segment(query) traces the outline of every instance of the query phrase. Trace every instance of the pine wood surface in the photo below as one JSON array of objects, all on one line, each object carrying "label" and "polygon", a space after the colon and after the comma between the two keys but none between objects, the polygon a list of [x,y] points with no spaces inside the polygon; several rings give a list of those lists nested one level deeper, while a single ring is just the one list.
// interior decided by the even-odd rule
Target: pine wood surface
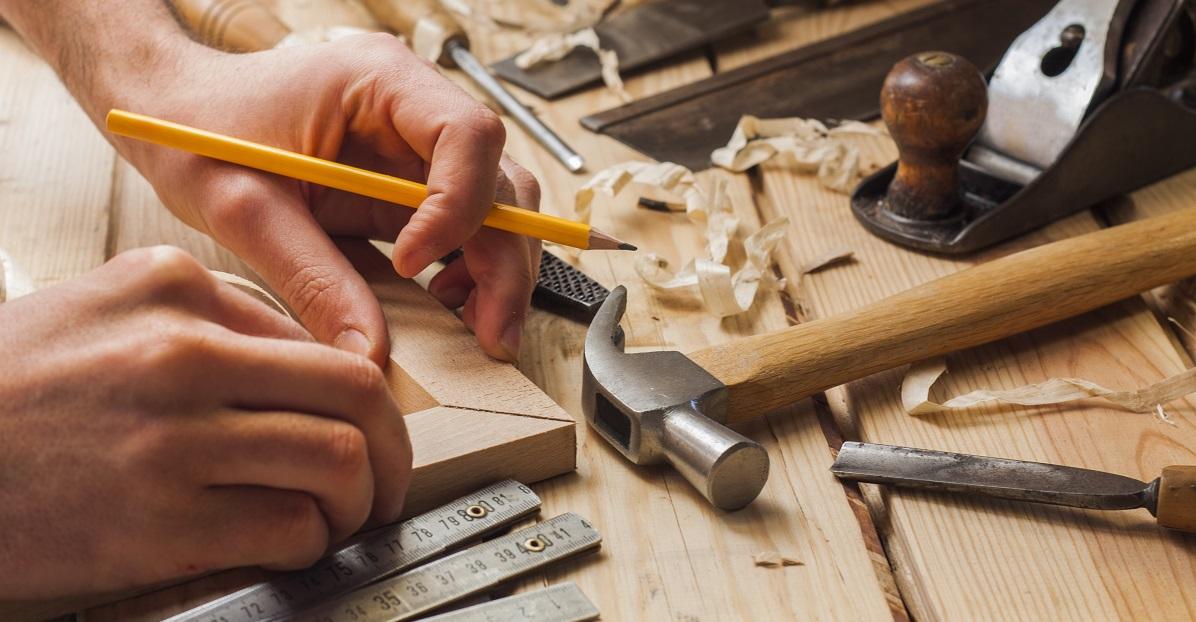
[{"label": "pine wood surface", "polygon": [[[1196,597],[1188,587],[1196,576],[1196,537],[1161,530],[1147,513],[1099,513],[889,489],[872,505],[909,612],[918,619],[1190,619],[1196,610]],[[971,413],[915,418],[904,414],[899,401],[900,369],[831,390],[828,401],[847,434],[866,440],[1075,465],[1151,479],[1167,464],[1191,464],[1196,450],[1196,418],[1190,398],[1166,406],[1175,428],[1149,415],[1137,415],[1092,404],[1031,408],[987,407]],[[828,247],[847,246],[857,253],[854,264],[808,276],[794,295],[804,320],[835,316],[919,284],[1014,251],[1096,230],[1099,222],[1086,212],[975,257],[948,259],[903,250],[867,234],[850,216],[847,197],[821,189],[814,181],[766,166],[753,179],[763,214],[789,214],[801,234],[786,241],[790,256],[780,258],[785,273]],[[1175,335],[1152,314],[1138,297],[1069,321],[947,357],[950,371],[935,393],[941,398],[979,388],[1008,388],[1057,376],[1083,377],[1113,388],[1136,388],[1182,370],[1190,359],[1175,347]],[[1135,193],[1131,212],[1122,221],[1191,206],[1191,172]],[[773,50],[783,49],[804,31],[796,20],[776,24],[781,33]],[[718,57],[729,68],[758,53],[732,49]],[[874,153],[866,160],[888,162],[894,153]],[[1178,293],[1174,299],[1181,308],[1191,300]]]},{"label": "pine wood surface", "polygon": [[[566,580],[576,581],[609,620],[878,619],[913,617],[924,619],[1191,619],[1196,613],[1194,537],[1165,532],[1145,512],[1101,513],[901,491],[871,494],[867,506],[856,486],[843,486],[826,473],[841,430],[851,438],[1069,464],[1153,479],[1165,465],[1194,463],[1193,401],[1167,405],[1174,428],[1154,418],[1088,404],[1033,408],[993,408],[920,420],[903,414],[897,398],[900,369],[827,391],[824,399],[804,400],[741,428],[766,446],[773,464],[770,481],[754,507],[731,515],[711,511],[680,477],[666,469],[637,469],[578,425],[578,471],[534,486],[548,515],[571,510],[590,518],[605,536],[599,555],[548,570],[517,586],[521,590]],[[653,293],[641,284],[627,255],[559,251],[605,285],[628,284],[627,349],[694,349],[842,312],[1014,250],[1095,230],[1099,221],[1084,213],[995,250],[965,259],[934,258],[896,248],[867,235],[850,217],[845,196],[823,190],[811,179],[767,167],[748,176],[706,171],[701,179],[726,178],[746,230],[780,213],[794,221],[777,263],[790,282],[784,295],[763,297],[749,314],[721,322],[706,315],[688,295]],[[1181,370],[1190,359],[1160,318],[1192,303],[1191,286],[1180,285],[1150,298],[1156,316],[1140,298],[949,358],[950,371],[936,397],[980,387],[1010,387],[1055,376],[1080,376],[1114,388],[1133,388]],[[763,30],[716,47],[717,68],[728,69],[926,2],[860,2],[817,13],[785,8]],[[578,420],[582,325],[540,312],[532,313],[519,367]],[[681,216],[638,210],[626,202],[596,209],[595,225],[678,262],[701,249],[700,233]],[[617,98],[598,88],[549,104],[517,90],[588,162],[590,172],[639,155],[609,139],[588,134],[575,125],[581,115],[617,105]],[[545,211],[570,216],[573,192],[587,177],[570,175],[512,124],[508,151],[542,179]],[[196,582],[90,611],[89,619],[145,619],[201,601],[216,588]],[[1104,213],[1115,222],[1190,206],[1196,179],[1191,172],[1135,194],[1133,205]],[[710,75],[710,62],[696,54],[626,80],[632,96],[646,95]],[[17,215],[0,204],[0,245],[37,250],[51,209]],[[359,15],[351,0],[276,0],[280,16],[295,29],[321,24],[320,14]],[[0,111],[26,97],[10,76],[49,71],[27,52],[0,45]],[[110,151],[67,99],[54,110],[38,101],[39,115],[77,116],[69,142],[94,137],[97,157],[70,165],[72,173],[112,164]],[[89,187],[56,188],[97,202],[97,217],[106,217],[107,196],[142,180],[119,164],[111,178],[99,173]],[[523,43],[513,32],[471,33],[474,51],[487,62],[511,54]],[[801,278],[795,267],[840,244],[855,250],[855,262]],[[57,281],[103,260],[103,245],[91,263],[75,257],[76,272],[60,267],[61,259],[38,257],[30,269],[44,283]],[[772,549],[805,562],[804,566],[770,569],[752,566],[751,554]],[[226,254],[199,237],[192,252],[228,262]],[[247,571],[211,578],[229,590],[254,576]],[[191,233],[162,214],[161,232],[185,236]],[[41,121],[34,135],[62,132],[61,125]],[[51,153],[79,159],[85,151],[60,149]],[[0,143],[8,150],[10,129],[0,125]],[[76,233],[72,238],[85,248],[92,238]],[[112,239],[143,225],[125,224]],[[885,162],[892,153],[872,153],[871,160]]]}]

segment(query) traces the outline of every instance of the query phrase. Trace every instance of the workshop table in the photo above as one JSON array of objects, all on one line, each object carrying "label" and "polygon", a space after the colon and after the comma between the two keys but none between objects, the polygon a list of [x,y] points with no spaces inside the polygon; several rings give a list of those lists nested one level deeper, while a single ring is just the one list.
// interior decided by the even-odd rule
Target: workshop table
[{"label": "workshop table", "polygon": [[[605,536],[600,553],[551,568],[514,586],[519,591],[567,580],[576,582],[609,620],[918,619],[1196,619],[1196,538],[1160,530],[1145,511],[1107,513],[842,484],[827,472],[842,437],[1082,466],[1151,480],[1167,464],[1196,464],[1196,400],[1166,404],[1167,419],[1122,411],[1094,401],[1041,407],[991,406],[948,415],[916,418],[903,413],[898,394],[902,371],[893,369],[785,408],[742,429],[767,448],[773,471],[758,501],[734,514],[714,510],[673,470],[633,467],[583,425],[578,425],[578,471],[534,485],[548,516],[571,510],[589,518]],[[905,250],[870,237],[851,217],[847,198],[785,168],[766,165],[743,175],[714,169],[698,175],[703,184],[725,180],[745,233],[782,214],[792,222],[776,259],[786,289],[762,295],[750,312],[721,321],[706,314],[690,294],[652,291],[635,275],[631,253],[561,253],[605,285],[626,284],[630,290],[626,326],[628,350],[691,349],[842,312],[978,262],[1045,242],[1190,205],[1196,196],[1196,173],[1181,175],[1138,192],[1131,199],[1074,216],[977,256],[942,258]],[[0,28],[0,245],[46,287],[84,272],[127,248],[163,243],[182,246],[212,268],[253,276],[238,259],[172,218],[136,171],[118,158],[44,64],[7,28]],[[943,395],[979,388],[1007,388],[1058,376],[1085,378],[1119,390],[1143,386],[1191,366],[1192,335],[1173,326],[1196,327],[1195,287],[1180,284],[1027,334],[947,357],[951,373],[941,382]],[[632,97],[647,96],[922,5],[925,1],[862,2],[820,11],[784,9],[754,34],[742,36],[626,79]],[[2,619],[31,618],[88,607],[87,620],[156,620],[241,585],[253,573],[236,570],[97,607],[114,596],[0,605]],[[583,325],[536,310],[529,321],[519,367],[579,421]],[[621,200],[596,211],[595,225],[680,264],[703,247],[702,233],[681,214],[652,212]],[[514,90],[586,158],[590,172],[642,155],[578,127],[579,117],[620,103],[614,95],[596,88],[550,103]],[[573,193],[588,177],[568,173],[514,124],[509,126],[508,151],[541,179],[544,211],[572,217]],[[294,27],[333,23],[376,27],[352,0],[277,0],[279,14]],[[504,29],[474,33],[474,51],[486,62],[506,56],[527,44],[523,33]],[[803,277],[797,268],[828,249],[852,249],[854,261]],[[803,564],[769,568],[753,564],[753,554],[773,550]],[[864,155],[874,165],[893,159],[891,148]]]}]

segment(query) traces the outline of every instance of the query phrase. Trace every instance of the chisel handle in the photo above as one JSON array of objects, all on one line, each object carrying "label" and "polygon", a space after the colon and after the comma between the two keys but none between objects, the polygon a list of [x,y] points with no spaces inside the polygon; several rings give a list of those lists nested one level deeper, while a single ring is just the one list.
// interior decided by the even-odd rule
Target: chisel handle
[{"label": "chisel handle", "polygon": [[1196,275],[1196,207],[1114,227],[1037,247],[972,267],[843,314],[693,352],[689,356],[729,387],[729,424],[761,416],[768,411],[823,390],[883,370],[997,340],[1095,309],[1157,286]]},{"label": "chisel handle", "polygon": [[461,26],[441,5],[438,0],[362,0],[365,6],[378,22],[406,38],[414,51],[421,56],[446,67],[453,67],[454,63],[447,49],[447,42],[454,41],[468,48],[468,38]]},{"label": "chisel handle", "polygon": [[290,29],[284,24],[259,0],[170,0],[178,14],[201,41],[210,46],[228,51],[247,52],[271,49],[291,33]]},{"label": "chisel handle", "polygon": [[1156,515],[1159,525],[1169,528],[1196,534],[1196,466],[1171,466],[1163,469],[1158,486]]}]

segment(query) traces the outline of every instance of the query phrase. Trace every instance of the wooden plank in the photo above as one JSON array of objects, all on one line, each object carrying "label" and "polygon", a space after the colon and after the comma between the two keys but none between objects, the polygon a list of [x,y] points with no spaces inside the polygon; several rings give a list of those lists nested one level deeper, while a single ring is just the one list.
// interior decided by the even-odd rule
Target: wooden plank
[{"label": "wooden plank", "polygon": [[[1099,513],[895,490],[885,493],[883,506],[875,508],[904,599],[914,617],[928,619],[1098,619],[1109,618],[1190,619],[1196,611],[1196,597],[1187,589],[1196,579],[1196,538],[1161,531],[1146,512]],[[1167,464],[1190,463],[1196,456],[1196,417],[1191,400],[1168,405],[1175,428],[1147,415],[1136,415],[1092,404],[1031,408],[998,407],[949,416],[916,418],[903,414],[898,395],[901,369],[850,384],[829,399],[844,423],[864,440],[1068,464],[1151,479]],[[945,259],[908,251],[871,237],[852,219],[846,196],[823,190],[815,181],[766,165],[758,175],[763,213],[788,216],[796,223],[781,265],[785,273],[829,247],[846,246],[855,251],[857,262],[806,277],[794,292],[804,319],[834,315],[970,265],[1021,248],[1091,231],[1099,226],[1089,214],[1078,215],[1015,242],[973,257]],[[1117,389],[1140,386],[1182,370],[1184,363],[1151,313],[1136,299],[1012,339],[947,357],[951,373],[943,382],[942,393],[954,395],[978,387],[1005,388],[1058,376],[1083,377]]]},{"label": "wooden plank", "polygon": [[[772,459],[772,476],[759,500],[747,510],[729,514],[715,511],[669,468],[639,468],[626,462],[599,437],[582,428],[578,473],[537,486],[550,512],[573,510],[591,519],[604,534],[603,552],[597,561],[556,568],[530,582],[536,586],[566,580],[576,581],[603,613],[604,619],[770,619],[791,614],[813,619],[880,619],[905,615],[877,540],[866,541],[848,493],[826,472],[832,459],[811,402],[742,430],[765,445]],[[654,293],[633,273],[633,256],[604,253],[564,254],[605,285],[624,284],[630,289],[625,325],[628,349],[691,348],[786,326],[786,309],[780,297],[764,296],[750,313],[721,321],[706,314],[690,293]],[[520,367],[567,409],[579,416],[583,325],[537,312],[530,319]],[[611,205],[596,205],[594,224],[678,263],[702,249],[701,232],[682,215],[636,210],[630,197]],[[591,173],[623,160],[644,158],[613,141],[578,129],[577,118],[619,103],[614,96],[599,88],[549,103],[517,90],[586,159]],[[541,179],[544,211],[572,217],[573,193],[589,176],[570,176],[516,127],[509,126],[508,151]],[[638,97],[709,76],[709,65],[700,57],[691,57],[627,80],[628,91]],[[729,180],[735,207],[747,232],[760,226],[747,180],[712,171],[701,176],[707,186],[717,177]],[[484,59],[502,58],[522,47],[516,37],[474,37],[474,49]],[[753,566],[751,555],[762,550],[777,550],[806,562],[805,566],[774,570]]]},{"label": "wooden plank", "polygon": [[[13,234],[13,243],[4,243],[42,285],[76,275],[101,263],[107,256],[136,247],[170,242],[187,250],[211,267],[253,278],[246,266],[208,238],[182,225],[162,206],[145,180],[122,160],[114,167],[113,152],[39,59],[28,52],[10,31],[0,31],[0,92],[4,123],[0,125],[0,143],[7,153],[25,153],[26,161],[4,167],[6,179],[0,186],[0,217],[5,235]],[[397,278],[387,259],[361,242],[355,253],[379,293],[390,323],[393,350],[391,376],[404,378],[407,420],[415,449],[415,480],[407,499],[408,516],[498,479],[510,476],[529,483],[572,470],[575,464],[575,422],[514,367],[485,357],[461,322],[415,283]],[[188,594],[210,595],[259,575],[237,572],[232,580],[222,576],[159,593],[145,615],[181,607]],[[90,598],[0,607],[3,619],[39,618],[96,601]],[[103,608],[92,613],[100,619],[112,612]]]},{"label": "wooden plank", "polygon": [[112,190],[111,175],[114,159],[113,151],[47,65],[31,52],[11,29],[0,26],[0,124],[0,244],[40,287],[64,281],[100,264],[104,259],[108,207]]}]

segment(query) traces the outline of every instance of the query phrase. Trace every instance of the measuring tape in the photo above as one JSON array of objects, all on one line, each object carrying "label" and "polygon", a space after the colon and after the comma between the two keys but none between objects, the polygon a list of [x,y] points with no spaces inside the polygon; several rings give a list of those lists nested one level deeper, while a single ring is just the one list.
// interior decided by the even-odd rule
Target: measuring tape
[{"label": "measuring tape", "polygon": [[530,592],[521,594],[422,619],[422,622],[483,622],[533,620],[537,622],[583,622],[596,619],[601,615],[597,609],[574,583],[569,582]]},{"label": "measuring tape", "polygon": [[505,480],[411,519],[363,534],[355,543],[322,559],[308,569],[282,574],[266,582],[254,585],[170,618],[166,622],[252,622],[289,616],[298,611],[407,569],[538,511],[542,502],[530,488],[512,480]]},{"label": "measuring tape", "polygon": [[483,591],[505,581],[599,545],[602,538],[591,525],[575,513],[567,513],[549,520],[477,545],[399,575],[356,590],[313,609],[285,619],[306,622],[397,622],[410,619],[457,600]]}]

